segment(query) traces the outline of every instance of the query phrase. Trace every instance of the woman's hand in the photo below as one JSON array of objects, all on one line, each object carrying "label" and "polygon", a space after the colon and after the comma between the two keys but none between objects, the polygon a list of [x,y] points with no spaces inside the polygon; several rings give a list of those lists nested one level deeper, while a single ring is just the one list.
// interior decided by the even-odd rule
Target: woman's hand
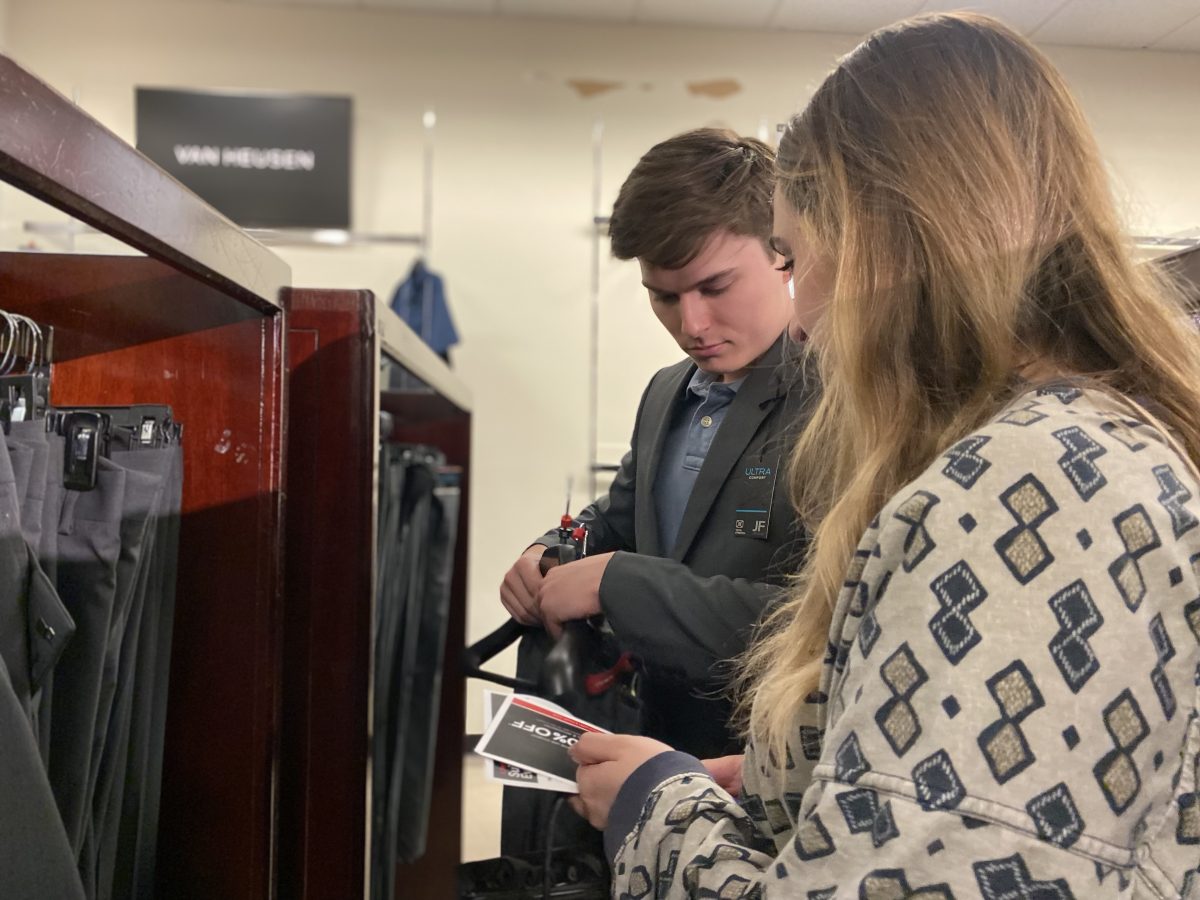
[{"label": "woman's hand", "polygon": [[740,794],[742,786],[742,774],[744,755],[740,754],[718,758],[701,760],[702,764],[721,788],[736,799]]},{"label": "woman's hand", "polygon": [[571,748],[570,755],[579,765],[577,777],[580,793],[569,801],[573,809],[598,829],[606,828],[611,808],[621,787],[630,775],[645,762],[660,753],[672,750],[670,746],[649,738],[627,735],[587,733]]}]

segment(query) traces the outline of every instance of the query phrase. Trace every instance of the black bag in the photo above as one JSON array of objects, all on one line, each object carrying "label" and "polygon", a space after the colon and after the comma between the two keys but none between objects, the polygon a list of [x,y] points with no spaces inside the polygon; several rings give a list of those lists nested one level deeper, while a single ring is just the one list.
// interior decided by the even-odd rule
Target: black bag
[{"label": "black bag", "polygon": [[[644,725],[640,688],[642,674],[636,661],[619,646],[600,616],[587,621],[567,622],[557,642],[540,627],[525,627],[512,620],[463,652],[466,676],[480,678],[552,701],[584,720],[616,733],[641,734]],[[520,900],[524,898],[607,898],[611,881],[600,833],[565,804],[565,795],[542,790],[505,787],[502,813],[501,858],[460,866],[460,897],[464,900]],[[519,640],[516,678],[509,678],[484,671],[482,665]],[[542,570],[578,558],[566,540],[560,546],[548,548]]]}]

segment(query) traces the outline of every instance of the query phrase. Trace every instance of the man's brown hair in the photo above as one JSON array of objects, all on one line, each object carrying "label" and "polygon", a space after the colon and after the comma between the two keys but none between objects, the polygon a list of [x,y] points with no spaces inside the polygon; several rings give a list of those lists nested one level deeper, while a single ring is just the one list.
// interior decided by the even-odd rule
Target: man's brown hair
[{"label": "man's brown hair", "polygon": [[775,152],[769,145],[724,129],[702,128],[683,133],[655,145],[641,158],[620,189],[610,220],[612,254],[622,260],[637,258],[657,268],[678,269],[693,261],[713,233],[720,230],[759,239],[767,249],[771,234]]}]

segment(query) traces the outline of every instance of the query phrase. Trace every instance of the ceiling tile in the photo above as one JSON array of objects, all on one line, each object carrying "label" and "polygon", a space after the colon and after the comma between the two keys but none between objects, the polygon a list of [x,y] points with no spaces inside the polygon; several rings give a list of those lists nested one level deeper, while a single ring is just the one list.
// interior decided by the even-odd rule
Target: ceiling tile
[{"label": "ceiling tile", "polygon": [[[1071,0],[927,0],[921,7],[921,12],[945,12],[965,9],[994,16],[1021,33],[1028,35],[1040,26]],[[1152,0],[1141,0],[1141,2],[1152,2]]]},{"label": "ceiling tile", "polygon": [[1198,0],[1095,0],[1073,0],[1033,33],[1032,37],[1040,43],[1136,48],[1148,46],[1195,17],[1200,10]]},{"label": "ceiling tile", "polygon": [[611,21],[631,21],[637,5],[637,0],[498,0],[500,13],[504,15]]},{"label": "ceiling tile", "polygon": [[861,35],[914,14],[922,4],[922,0],[866,0],[850,3],[830,3],[825,0],[782,0],[770,23],[771,27],[784,28],[791,30]]},{"label": "ceiling tile", "polygon": [[1185,23],[1151,45],[1154,49],[1200,52],[1200,12],[1196,17]]},{"label": "ceiling tile", "polygon": [[770,17],[777,5],[778,0],[640,0],[634,17],[635,21],[645,23],[666,23],[688,25],[718,25],[736,28],[757,29],[766,27]]}]

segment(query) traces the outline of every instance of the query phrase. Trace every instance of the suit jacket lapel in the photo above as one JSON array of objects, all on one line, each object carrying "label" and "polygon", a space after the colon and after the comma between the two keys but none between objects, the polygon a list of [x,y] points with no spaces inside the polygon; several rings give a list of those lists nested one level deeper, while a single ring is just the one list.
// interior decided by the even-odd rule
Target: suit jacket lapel
[{"label": "suit jacket lapel", "polygon": [[676,561],[682,561],[688,552],[730,472],[783,392],[783,385],[779,372],[784,339],[782,335],[752,368],[731,404],[699,473],[686,507],[672,556]]},{"label": "suit jacket lapel", "polygon": [[641,415],[639,425],[636,486],[636,506],[635,525],[639,553],[652,556],[662,556],[666,550],[659,546],[658,516],[654,495],[655,481],[667,435],[677,407],[683,395],[683,391],[695,370],[695,365],[679,366],[678,371],[665,378],[662,389],[648,393]]}]

